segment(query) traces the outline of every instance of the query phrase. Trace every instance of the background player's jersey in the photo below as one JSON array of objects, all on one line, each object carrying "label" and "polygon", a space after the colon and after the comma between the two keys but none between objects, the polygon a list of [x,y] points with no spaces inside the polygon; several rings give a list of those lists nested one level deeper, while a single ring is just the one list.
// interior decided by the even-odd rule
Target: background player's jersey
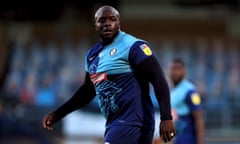
[{"label": "background player's jersey", "polygon": [[176,143],[181,143],[188,144],[195,143],[196,136],[195,127],[194,121],[191,113],[196,110],[200,110],[201,108],[201,102],[200,97],[196,92],[195,88],[192,83],[187,80],[183,80],[183,81],[171,90],[171,101],[173,120],[174,118],[177,134],[176,139]]},{"label": "background player's jersey", "polygon": [[112,43],[104,47],[101,43],[97,43],[93,48],[91,48],[86,57],[86,70],[90,75],[91,80],[95,86],[96,92],[97,97],[98,95],[100,109],[107,119],[106,127],[110,127],[114,125],[126,125],[145,126],[149,128],[154,128],[154,120],[153,116],[154,112],[152,103],[149,94],[148,82],[144,81],[144,82],[135,74],[134,68],[143,61],[152,55],[152,53],[150,49],[145,42],[123,32],[119,32],[119,33]]}]

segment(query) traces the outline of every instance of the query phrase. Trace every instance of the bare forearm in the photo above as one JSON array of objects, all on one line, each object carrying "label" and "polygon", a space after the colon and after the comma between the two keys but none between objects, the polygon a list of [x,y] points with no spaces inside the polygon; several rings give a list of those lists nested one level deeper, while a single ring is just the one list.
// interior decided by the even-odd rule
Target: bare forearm
[{"label": "bare forearm", "polygon": [[195,124],[196,132],[197,140],[197,144],[204,144],[204,120],[202,114],[202,113],[200,110],[198,113],[197,111],[197,115],[196,113],[194,117],[195,119]]}]

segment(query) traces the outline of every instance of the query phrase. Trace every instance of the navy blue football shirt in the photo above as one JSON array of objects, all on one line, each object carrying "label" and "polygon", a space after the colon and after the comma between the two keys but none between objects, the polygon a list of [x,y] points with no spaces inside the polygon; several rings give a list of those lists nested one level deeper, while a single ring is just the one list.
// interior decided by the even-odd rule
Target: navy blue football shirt
[{"label": "navy blue football shirt", "polygon": [[202,110],[201,101],[200,97],[196,90],[195,86],[189,81],[185,79],[184,80],[171,90],[171,100],[172,112],[173,118],[175,122],[177,132],[175,144],[183,144],[181,143],[187,144],[192,144],[196,143],[196,129],[193,117],[192,116],[192,112],[195,111]]},{"label": "navy blue football shirt", "polygon": [[134,67],[138,66],[141,62],[148,58],[152,56],[152,52],[148,45],[145,41],[138,39],[124,32],[120,31],[117,36],[111,44],[104,46],[100,43],[98,43],[90,49],[86,56],[86,71],[90,74],[90,78],[94,86],[96,91],[96,95],[99,100],[99,106],[102,112],[105,116],[107,120],[106,126],[109,127],[116,125],[127,125],[142,126],[154,129],[154,111],[152,102],[150,97],[149,92],[148,82],[140,80],[142,79],[136,75]]}]

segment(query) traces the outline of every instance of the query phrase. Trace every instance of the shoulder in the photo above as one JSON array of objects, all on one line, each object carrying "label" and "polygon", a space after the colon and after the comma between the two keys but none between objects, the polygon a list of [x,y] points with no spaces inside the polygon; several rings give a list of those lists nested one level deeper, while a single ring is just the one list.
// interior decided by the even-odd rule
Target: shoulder
[{"label": "shoulder", "polygon": [[194,84],[190,81],[185,79],[182,84],[183,84],[183,86],[192,91],[196,91],[194,90],[196,89]]},{"label": "shoulder", "polygon": [[185,95],[188,99],[192,94],[197,93],[196,89],[194,85],[191,81],[184,79],[180,86],[181,86],[181,89],[184,90]]},{"label": "shoulder", "polygon": [[130,34],[123,32],[121,32],[122,38],[121,40],[123,40],[121,41],[129,45],[130,46],[140,46],[142,44],[148,44],[148,42],[142,39],[136,37]]},{"label": "shoulder", "polygon": [[101,43],[99,42],[95,44],[87,51],[86,56],[87,58],[90,57],[95,53],[96,53],[101,46]]},{"label": "shoulder", "polygon": [[188,88],[187,99],[190,103],[196,106],[200,105],[201,103],[201,98],[195,87],[193,83],[188,80],[187,81],[186,79],[185,84]]}]

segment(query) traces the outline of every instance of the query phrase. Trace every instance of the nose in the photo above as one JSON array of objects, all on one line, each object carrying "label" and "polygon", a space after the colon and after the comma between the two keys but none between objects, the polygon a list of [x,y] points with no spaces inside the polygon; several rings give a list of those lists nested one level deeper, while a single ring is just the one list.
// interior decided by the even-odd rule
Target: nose
[{"label": "nose", "polygon": [[104,26],[111,26],[112,22],[111,24],[111,20],[107,19],[106,20],[104,24]]}]

